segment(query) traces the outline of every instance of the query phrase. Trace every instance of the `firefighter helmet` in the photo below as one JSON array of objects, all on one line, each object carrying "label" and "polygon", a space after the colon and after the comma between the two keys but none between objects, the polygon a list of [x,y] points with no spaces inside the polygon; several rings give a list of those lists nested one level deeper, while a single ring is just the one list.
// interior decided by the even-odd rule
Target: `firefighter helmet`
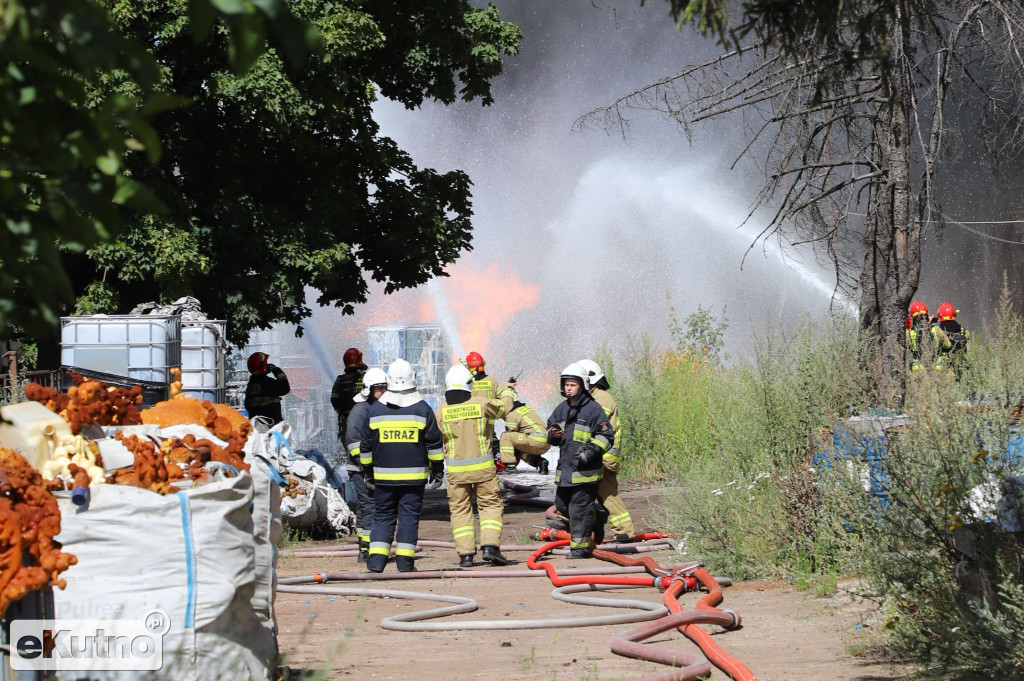
[{"label": "firefighter helmet", "polygon": [[922,314],[927,315],[928,313],[928,309],[926,305],[922,302],[918,300],[914,300],[911,304],[909,310],[911,317],[914,318]]},{"label": "firefighter helmet", "polygon": [[560,377],[560,392],[563,397],[567,397],[564,386],[567,379],[575,378],[581,382],[581,386],[583,390],[589,390],[590,384],[587,371],[578,363],[575,361],[562,370]]},{"label": "firefighter helmet", "polygon": [[590,386],[596,385],[599,381],[605,377],[603,372],[600,367],[595,361],[588,359],[584,359],[576,362],[587,371]]},{"label": "firefighter helmet", "polygon": [[269,357],[267,353],[259,352],[255,352],[248,357],[247,365],[249,372],[256,375],[266,374],[268,371],[268,361]]},{"label": "firefighter helmet", "polygon": [[371,388],[377,385],[387,385],[387,376],[383,370],[376,367],[368,369],[365,373],[362,380],[363,386],[366,388]]},{"label": "firefighter helmet", "polygon": [[466,359],[466,366],[475,373],[478,371],[482,371],[485,367],[485,361],[483,357],[480,353],[474,351],[467,354]]},{"label": "firefighter helmet", "polygon": [[446,374],[445,379],[445,390],[460,390],[470,392],[472,391],[473,376],[471,371],[460,364],[451,367]]},{"label": "firefighter helmet", "polygon": [[386,379],[387,385],[389,391],[401,391],[412,390],[416,388],[415,373],[410,363],[403,359],[396,359],[388,368]]},{"label": "firefighter helmet", "polygon": [[943,302],[939,307],[937,313],[940,321],[944,321],[955,320],[957,311],[951,303],[947,302]]},{"label": "firefighter helmet", "polygon": [[357,367],[363,364],[361,351],[353,347],[348,348],[343,355],[343,360],[346,367]]}]

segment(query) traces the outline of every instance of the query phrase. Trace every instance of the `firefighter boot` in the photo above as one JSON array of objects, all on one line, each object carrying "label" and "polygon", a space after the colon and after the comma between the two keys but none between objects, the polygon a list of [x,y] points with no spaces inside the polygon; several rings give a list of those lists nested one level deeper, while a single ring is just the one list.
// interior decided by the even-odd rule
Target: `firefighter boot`
[{"label": "firefighter boot", "polygon": [[369,544],[369,540],[359,539],[358,544],[359,549],[357,559],[357,563],[366,563],[368,558]]},{"label": "firefighter boot", "polygon": [[482,557],[484,561],[497,566],[503,566],[512,564],[512,562],[501,554],[498,546],[492,545],[484,545],[482,548]]},{"label": "firefighter boot", "polygon": [[474,567],[474,560],[475,554],[460,554],[460,558],[459,565],[460,568],[469,568]]},{"label": "firefighter boot", "polygon": [[609,513],[601,503],[596,503],[594,509],[595,516],[593,530],[593,534],[594,546],[603,543],[605,536],[605,525],[609,517]]}]

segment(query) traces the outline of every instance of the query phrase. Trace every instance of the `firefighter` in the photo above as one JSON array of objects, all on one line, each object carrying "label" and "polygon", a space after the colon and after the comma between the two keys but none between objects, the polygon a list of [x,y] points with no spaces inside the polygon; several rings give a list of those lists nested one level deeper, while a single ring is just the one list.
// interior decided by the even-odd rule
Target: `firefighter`
[{"label": "firefighter", "polygon": [[961,375],[966,358],[967,343],[970,338],[970,332],[955,319],[958,312],[950,302],[943,302],[938,309],[938,320],[937,329],[944,335],[944,339],[936,335],[937,354],[936,359],[936,369],[942,370],[949,366],[953,369],[958,381]]},{"label": "firefighter", "polygon": [[[613,445],[603,456],[603,475],[598,488],[598,499],[607,511],[609,523],[614,534],[614,540],[618,542],[631,541],[636,533],[629,512],[619,495],[617,478],[621,463],[621,433],[619,417],[616,402],[609,391],[610,387],[607,378],[599,365],[593,360],[585,359],[578,362],[588,373],[591,395],[602,407],[615,433]],[[595,531],[602,536],[604,531]]]},{"label": "firefighter", "polygon": [[546,424],[533,408],[517,399],[513,404],[512,410],[504,416],[505,430],[500,437],[500,450],[501,462],[507,467],[515,469],[520,459],[537,468],[539,473],[545,475],[549,474],[549,462],[542,455],[552,447],[547,441]]},{"label": "firefighter", "polygon": [[357,562],[362,563],[367,561],[374,508],[372,489],[367,487],[361,456],[361,441],[368,432],[370,407],[387,391],[387,380],[385,372],[381,369],[375,367],[367,370],[362,378],[362,391],[355,396],[353,406],[347,418],[347,429],[345,435],[345,443],[349,458],[346,467],[355,488],[357,497],[356,512],[356,531],[358,539],[359,552]]},{"label": "firefighter", "polygon": [[331,404],[337,414],[339,438],[344,442],[348,432],[346,421],[358,395],[363,386],[363,376],[368,367],[364,364],[361,351],[351,346],[345,352],[343,356],[345,367],[343,373],[338,375],[332,387],[330,398]]},{"label": "firefighter", "polygon": [[483,560],[492,565],[507,565],[511,563],[499,551],[503,522],[503,503],[494,459],[490,452],[494,419],[501,418],[512,408],[514,392],[510,385],[499,391],[499,399],[490,399],[483,393],[472,390],[473,379],[471,371],[460,364],[450,368],[445,377],[445,398],[437,411],[437,420],[443,434],[448,483],[447,490],[451,515],[451,524],[459,559],[459,568],[473,567],[476,550],[475,525],[472,503],[474,494],[479,515],[480,539]]},{"label": "firefighter", "polygon": [[589,382],[586,370],[577,363],[572,363],[560,373],[560,392],[567,399],[558,405],[547,420],[549,444],[559,446],[559,458],[556,473],[556,492],[555,505],[558,512],[569,519],[570,545],[569,559],[587,558],[592,555],[591,533],[593,529],[598,486],[602,473],[602,456],[609,450],[614,439],[614,431],[604,411],[589,393]]},{"label": "firefighter", "polygon": [[396,540],[396,566],[401,573],[415,571],[415,548],[425,488],[429,480],[443,477],[444,452],[442,438],[433,411],[416,388],[415,373],[409,362],[399,358],[389,366],[386,377],[387,391],[370,408],[367,431],[360,440],[360,457],[365,477],[374,487],[374,511],[367,562],[368,572],[382,573],[389,556],[392,541]]},{"label": "firefighter", "polygon": [[930,323],[927,306],[919,300],[914,300],[911,304],[909,310],[910,323],[905,332],[906,336],[906,346],[911,355],[910,371],[917,371],[924,368],[923,358],[926,346],[922,341],[926,331],[930,333],[929,329]]},{"label": "firefighter", "polygon": [[465,360],[465,364],[472,374],[473,380],[473,391],[484,393],[490,399],[497,399],[499,391],[497,383],[485,373],[485,361],[483,357],[480,353],[474,351],[467,354]]},{"label": "firefighter", "polygon": [[269,363],[269,356],[262,352],[255,352],[248,358],[247,365],[251,375],[246,388],[244,402],[244,407],[250,419],[259,416],[267,417],[275,423],[283,420],[281,398],[290,392],[290,384],[284,371],[275,365]]}]

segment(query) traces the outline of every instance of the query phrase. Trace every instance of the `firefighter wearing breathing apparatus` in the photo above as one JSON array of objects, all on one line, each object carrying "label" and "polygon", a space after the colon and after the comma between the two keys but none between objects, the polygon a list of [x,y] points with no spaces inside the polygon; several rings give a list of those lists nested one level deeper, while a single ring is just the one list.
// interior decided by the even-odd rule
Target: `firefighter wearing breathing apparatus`
[{"label": "firefighter wearing breathing apparatus", "polygon": [[599,365],[593,360],[585,359],[578,362],[587,372],[590,385],[590,393],[604,411],[615,434],[613,445],[603,456],[603,465],[604,471],[598,489],[598,500],[608,512],[608,523],[612,526],[615,542],[631,541],[635,534],[634,527],[629,513],[619,494],[617,478],[621,462],[621,432],[617,404],[609,391],[610,387],[607,378]]},{"label": "firefighter wearing breathing apparatus", "polygon": [[501,460],[505,465],[514,469],[520,459],[537,468],[539,473],[547,475],[549,471],[549,463],[542,455],[552,447],[548,442],[545,422],[531,406],[515,400],[512,410],[504,416],[505,430],[500,437],[500,450]]},{"label": "firefighter wearing breathing apparatus", "polygon": [[430,478],[440,479],[443,474],[444,452],[442,438],[433,411],[417,390],[414,371],[409,362],[399,358],[389,366],[386,377],[387,391],[370,407],[368,427],[360,442],[360,457],[366,479],[374,484],[374,512],[367,563],[368,572],[383,573],[389,555],[392,541],[396,541],[396,566],[401,573],[414,571],[415,548],[425,488]]},{"label": "firefighter wearing breathing apparatus", "polygon": [[604,411],[589,393],[589,382],[586,370],[577,363],[572,363],[560,373],[560,392],[567,399],[558,405],[547,420],[549,443],[559,447],[559,459],[556,474],[556,491],[555,506],[559,513],[569,518],[570,544],[569,558],[589,558],[592,554],[591,534],[593,530],[598,484],[602,476],[602,456],[610,449],[615,436],[614,431]]},{"label": "firefighter wearing breathing apparatus", "polygon": [[347,427],[344,439],[349,458],[346,464],[346,468],[355,488],[357,498],[356,513],[356,529],[359,549],[358,562],[362,563],[367,561],[374,508],[372,488],[367,486],[361,456],[360,444],[364,436],[368,435],[369,417],[370,407],[387,391],[387,380],[385,372],[380,368],[368,368],[362,378],[362,390],[354,398],[354,403],[347,417]]},{"label": "firefighter wearing breathing apparatus", "polygon": [[473,391],[473,374],[461,363],[450,368],[445,377],[445,399],[437,409],[436,417],[444,440],[447,486],[452,530],[460,560],[459,567],[473,567],[476,550],[475,525],[472,503],[474,494],[479,515],[480,539],[483,560],[493,565],[509,565],[509,561],[499,551],[503,522],[503,507],[494,459],[490,452],[494,420],[502,417],[512,408],[514,392],[510,385],[500,390],[498,399],[489,399],[484,392]]},{"label": "firefighter wearing breathing apparatus", "polygon": [[970,332],[955,319],[958,312],[950,302],[943,302],[938,309],[938,329],[945,336],[945,343],[940,343],[941,338],[936,338],[938,349],[935,366],[936,370],[943,370],[948,367],[952,368],[958,380],[963,370],[966,360],[967,343],[970,339]]}]

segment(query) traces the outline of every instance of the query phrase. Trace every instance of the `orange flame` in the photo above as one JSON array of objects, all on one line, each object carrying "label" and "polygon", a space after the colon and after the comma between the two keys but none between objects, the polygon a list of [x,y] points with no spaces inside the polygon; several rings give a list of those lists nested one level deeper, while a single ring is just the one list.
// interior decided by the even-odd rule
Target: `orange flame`
[{"label": "orange flame", "polygon": [[484,271],[467,267],[453,268],[449,277],[441,280],[442,288],[455,321],[462,346],[467,351],[486,352],[491,334],[497,331],[518,312],[536,305],[540,295],[540,286],[521,282],[517,278],[515,272],[501,269],[497,264],[491,264]]}]

